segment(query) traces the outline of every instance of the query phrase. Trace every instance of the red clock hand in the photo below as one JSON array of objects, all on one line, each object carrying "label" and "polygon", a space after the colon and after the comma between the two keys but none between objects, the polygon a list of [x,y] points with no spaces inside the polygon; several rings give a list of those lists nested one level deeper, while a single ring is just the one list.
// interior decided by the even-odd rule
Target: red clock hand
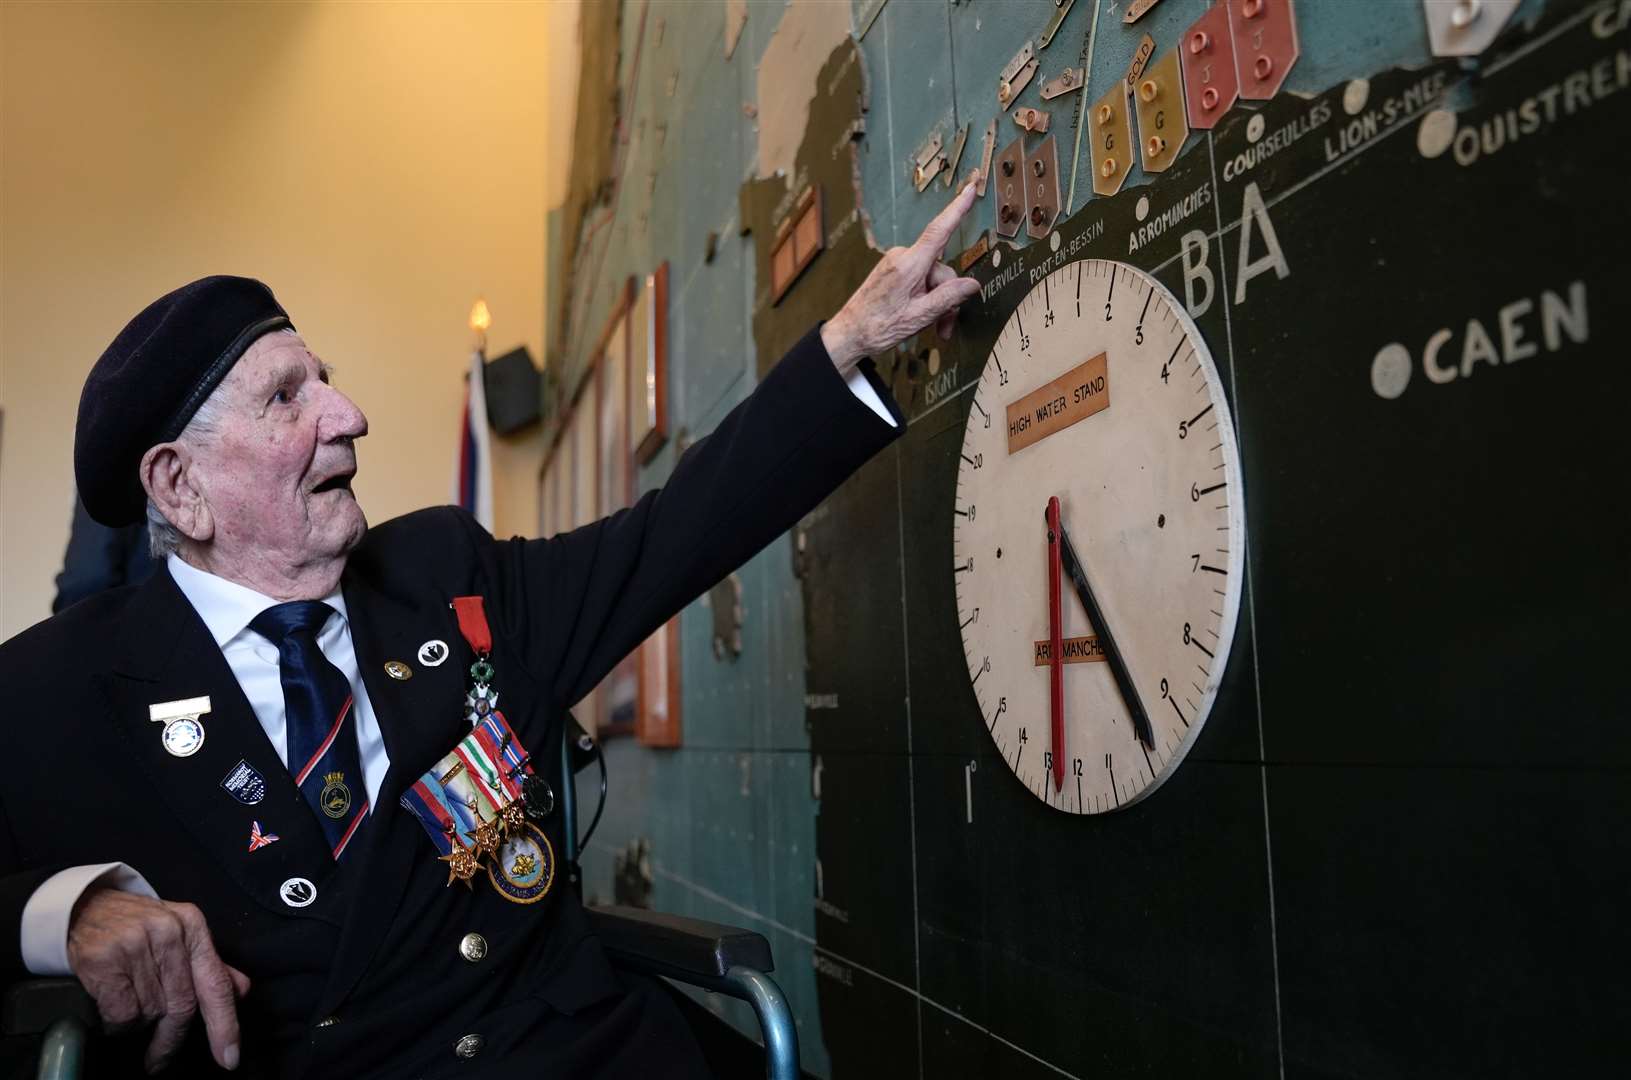
[{"label": "red clock hand", "polygon": [[1062,675],[1062,647],[1060,505],[1057,497],[1050,497],[1046,511],[1047,524],[1050,622],[1050,668],[1052,769],[1056,793],[1062,789],[1064,770],[1064,731]]}]

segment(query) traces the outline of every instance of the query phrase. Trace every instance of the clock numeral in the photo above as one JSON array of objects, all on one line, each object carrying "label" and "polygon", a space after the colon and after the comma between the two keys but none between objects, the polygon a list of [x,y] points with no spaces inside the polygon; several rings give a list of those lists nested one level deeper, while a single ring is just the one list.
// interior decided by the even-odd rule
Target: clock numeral
[{"label": "clock numeral", "polygon": [[1006,386],[1008,383],[1008,376],[1006,370],[999,370],[999,387]]},{"label": "clock numeral", "polygon": [[1052,768],[1052,751],[1044,751],[1044,764],[1043,762],[1044,773],[1051,772]]},{"label": "clock numeral", "polygon": [[1083,776],[1083,760],[1079,757],[1072,760],[1072,772],[1074,776],[1079,777]]},{"label": "clock numeral", "polygon": [[1191,494],[1192,502],[1198,502],[1200,498],[1201,493],[1198,487],[1198,483],[1192,483]]},{"label": "clock numeral", "polygon": [[[975,453],[972,457],[968,458],[973,469],[979,469],[983,467],[983,453]],[[1198,502],[1198,493],[1194,497]]]},{"label": "clock numeral", "polygon": [[1046,327],[1051,327],[1056,319],[1054,313],[1051,309],[1045,312],[1044,325]]},{"label": "clock numeral", "polygon": [[1112,756],[1110,753],[1106,753],[1104,757],[1104,765],[1107,770],[1112,768]]},{"label": "clock numeral", "polygon": [[1168,680],[1165,678],[1160,679],[1160,693],[1162,698],[1165,699],[1169,697],[1170,691]]},{"label": "clock numeral", "polygon": [[1020,743],[1024,744],[1024,743],[1028,742],[1028,734],[1026,726],[1020,726],[1018,737]]},{"label": "clock numeral", "polygon": [[1112,320],[1112,309],[1111,304],[1107,302],[1105,305],[1105,312],[1104,321],[1108,322]]},{"label": "clock numeral", "polygon": [[976,504],[970,504],[967,509],[966,514],[968,520],[972,522],[976,519]]},{"label": "clock numeral", "polygon": [[1162,365],[1161,372],[1161,378],[1164,384],[1169,381],[1169,371],[1170,361]]},{"label": "clock numeral", "polygon": [[1186,622],[1183,626],[1182,640],[1185,645],[1191,644],[1191,635],[1192,629],[1190,624]]},{"label": "clock numeral", "polygon": [[1019,337],[1019,346],[1022,351],[1028,351],[1030,348],[1030,339],[1027,334],[1021,333]]},{"label": "clock numeral", "polygon": [[1135,344],[1140,345],[1144,344],[1144,336],[1141,323],[1135,326]]},{"label": "clock numeral", "polygon": [[1192,573],[1198,572],[1200,553],[1193,553],[1192,556],[1193,563],[1192,568]]}]

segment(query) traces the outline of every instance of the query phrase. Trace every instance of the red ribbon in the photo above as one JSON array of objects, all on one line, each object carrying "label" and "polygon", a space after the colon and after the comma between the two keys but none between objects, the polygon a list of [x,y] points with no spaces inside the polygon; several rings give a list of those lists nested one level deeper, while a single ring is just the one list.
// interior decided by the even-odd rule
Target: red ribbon
[{"label": "red ribbon", "polygon": [[480,596],[453,597],[452,603],[461,633],[477,656],[483,658],[490,654],[492,647],[492,636],[484,608],[484,598]]}]

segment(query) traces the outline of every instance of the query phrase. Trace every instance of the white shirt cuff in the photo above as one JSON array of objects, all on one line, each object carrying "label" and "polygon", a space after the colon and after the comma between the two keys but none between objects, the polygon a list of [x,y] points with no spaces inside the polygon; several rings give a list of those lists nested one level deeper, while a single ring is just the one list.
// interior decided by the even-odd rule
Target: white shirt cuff
[{"label": "white shirt cuff", "polygon": [[72,974],[67,954],[67,939],[72,912],[80,897],[91,887],[98,885],[157,899],[157,894],[144,877],[123,862],[73,867],[56,873],[37,888],[26,903],[21,918],[21,956],[29,973],[42,976],[68,976]]},{"label": "white shirt cuff", "polygon": [[876,390],[860,369],[854,369],[846,378],[846,384],[853,394],[873,411],[892,428],[897,426],[896,420],[881,400]]}]

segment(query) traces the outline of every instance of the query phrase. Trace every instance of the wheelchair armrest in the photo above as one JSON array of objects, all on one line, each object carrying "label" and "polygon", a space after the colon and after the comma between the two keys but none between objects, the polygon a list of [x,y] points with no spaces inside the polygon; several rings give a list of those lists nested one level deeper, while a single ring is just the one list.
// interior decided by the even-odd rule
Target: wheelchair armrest
[{"label": "wheelchair armrest", "polygon": [[701,980],[722,981],[733,967],[746,967],[762,972],[772,970],[773,964],[769,943],[762,935],[736,927],[625,906],[599,906],[586,908],[589,924],[614,962],[687,981]]},{"label": "wheelchair armrest", "polygon": [[6,989],[0,1012],[0,1033],[7,1037],[39,1035],[59,1020],[66,1018],[78,1019],[88,1030],[94,1031],[100,1028],[100,1018],[94,1001],[77,980],[72,978],[37,978],[14,984]]}]

